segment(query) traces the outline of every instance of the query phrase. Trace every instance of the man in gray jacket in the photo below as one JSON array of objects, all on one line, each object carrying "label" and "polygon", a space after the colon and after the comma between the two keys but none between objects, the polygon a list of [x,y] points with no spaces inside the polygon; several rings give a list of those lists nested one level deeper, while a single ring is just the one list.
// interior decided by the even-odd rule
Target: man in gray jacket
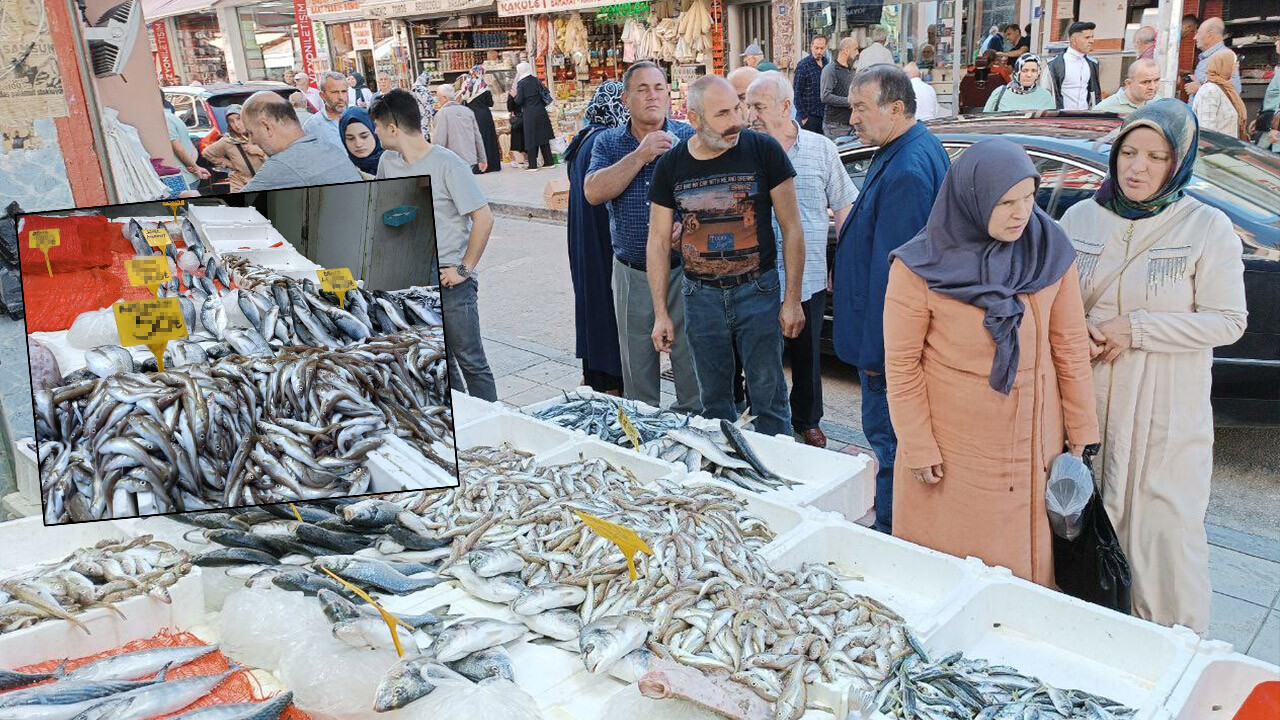
[{"label": "man in gray jacket", "polygon": [[451,84],[443,84],[437,87],[438,108],[434,117],[433,144],[445,146],[457,155],[476,172],[484,172],[487,167],[485,146],[474,113],[470,108],[455,101],[456,91]]},{"label": "man in gray jacket", "polygon": [[848,88],[853,75],[852,66],[858,55],[858,42],[849,36],[840,42],[836,59],[821,71],[820,94],[824,109],[823,132],[828,138],[834,139],[852,134],[850,123],[850,107],[848,97]]}]

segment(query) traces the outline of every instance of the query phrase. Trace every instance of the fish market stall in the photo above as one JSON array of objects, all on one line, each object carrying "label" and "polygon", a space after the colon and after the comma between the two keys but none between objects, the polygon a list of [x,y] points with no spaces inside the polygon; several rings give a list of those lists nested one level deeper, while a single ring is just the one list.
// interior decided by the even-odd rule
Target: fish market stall
[{"label": "fish market stall", "polygon": [[[26,303],[39,311],[29,337],[38,448],[36,454],[46,523],[60,523],[445,486],[456,483],[456,460],[438,289],[422,286],[393,291],[371,290],[335,277],[303,255],[253,208],[191,207],[174,217],[24,216],[18,232],[23,239],[55,230],[77,254],[49,266],[54,284],[36,282]],[[62,299],[59,288],[73,278],[91,286]],[[123,322],[130,322],[129,336],[122,339]]]}]

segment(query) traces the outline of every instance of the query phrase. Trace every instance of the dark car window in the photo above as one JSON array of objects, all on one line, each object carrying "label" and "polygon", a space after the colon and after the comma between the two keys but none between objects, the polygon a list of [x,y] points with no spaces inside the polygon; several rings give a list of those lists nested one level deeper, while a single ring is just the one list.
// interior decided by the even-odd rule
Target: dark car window
[{"label": "dark car window", "polygon": [[1060,219],[1071,206],[1084,200],[1092,198],[1102,183],[1103,175],[1091,169],[1050,156],[1033,153],[1029,153],[1036,168],[1041,173],[1041,182],[1037,195],[1037,204],[1055,219]]},{"label": "dark car window", "polygon": [[845,167],[854,185],[860,192],[871,164],[872,160],[873,151],[867,149],[866,151],[858,152],[844,158]]},{"label": "dark car window", "polygon": [[169,94],[165,96],[173,106],[175,115],[189,128],[199,127],[199,119],[197,113],[197,107],[200,103],[193,96],[184,94]]},{"label": "dark car window", "polygon": [[1254,146],[1220,136],[1209,139],[1202,135],[1195,165],[1195,176],[1188,188],[1203,197],[1211,198],[1216,204],[1233,206],[1236,210],[1258,222],[1270,224],[1280,221],[1280,204],[1276,201],[1280,193],[1280,162],[1273,153],[1268,153]]}]

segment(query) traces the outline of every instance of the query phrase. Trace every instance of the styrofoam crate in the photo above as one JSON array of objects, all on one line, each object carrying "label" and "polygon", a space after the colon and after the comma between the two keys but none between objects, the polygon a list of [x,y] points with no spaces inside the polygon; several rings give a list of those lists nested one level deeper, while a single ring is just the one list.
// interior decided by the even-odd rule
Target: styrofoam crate
[{"label": "styrofoam crate", "polygon": [[796,570],[804,563],[830,564],[836,572],[862,578],[839,583],[846,591],[871,597],[901,615],[917,633],[926,631],[934,619],[947,608],[957,605],[976,591],[979,576],[961,560],[846,521],[837,520],[830,514],[819,516],[804,524],[802,531],[766,550],[765,559],[777,570]]},{"label": "styrofoam crate", "polygon": [[120,540],[134,536],[134,521],[126,520],[92,522],[50,526],[45,527],[41,516],[16,519],[0,524],[0,577],[5,577],[38,564],[59,561],[81,547],[91,547],[101,540]]},{"label": "styrofoam crate", "polygon": [[1167,628],[1097,606],[1011,576],[1003,568],[987,572],[976,592],[945,614],[921,639],[933,655],[938,656],[961,650],[969,658],[985,658],[995,663],[1008,665],[1061,689],[1079,689],[1111,699],[1136,709],[1135,720],[1155,718],[1194,657],[1199,637],[1183,627]]},{"label": "styrofoam crate", "polygon": [[455,426],[460,426],[481,420],[503,411],[497,404],[486,401],[457,390],[451,390],[452,407]]},{"label": "styrofoam crate", "polygon": [[33,503],[21,493],[15,492],[6,495],[0,499],[0,508],[10,518],[23,518],[42,514],[42,507],[38,502]]},{"label": "styrofoam crate", "polygon": [[39,470],[37,450],[34,438],[19,438],[13,442],[17,492],[23,495],[26,500],[39,505],[41,501]]},{"label": "styrofoam crate", "polygon": [[206,247],[212,249],[219,257],[225,253],[238,254],[246,250],[264,249],[284,240],[265,217],[252,207],[238,208],[219,206],[191,206],[187,213]]},{"label": "styrofoam crate", "polygon": [[[458,483],[456,472],[450,473],[425,457],[416,449],[394,434],[388,434],[386,443],[369,454],[364,466],[371,472],[369,493],[385,493],[411,490],[455,487]],[[455,459],[454,450],[437,443],[432,448],[446,460]]]},{"label": "styrofoam crate", "polygon": [[[567,393],[571,400],[575,395],[585,398],[589,397],[602,399],[617,404],[624,404],[635,407],[638,412],[645,414],[657,414],[660,409],[643,402],[635,400],[630,400],[597,392],[587,386],[581,386],[576,389]],[[550,398],[521,407],[519,411],[523,414],[532,416],[544,409],[566,402],[565,394],[558,394]],[[695,421],[702,420],[699,418],[690,418]]]},{"label": "styrofoam crate", "polygon": [[499,446],[506,442],[517,449],[535,454],[549,452],[563,447],[584,437],[583,433],[569,430],[516,413],[499,411],[488,417],[456,427],[455,441],[460,451],[479,446]]},{"label": "styrofoam crate", "polygon": [[652,458],[631,450],[607,443],[595,437],[583,437],[570,445],[548,452],[539,454],[534,458],[539,465],[556,465],[573,463],[582,460],[602,458],[619,468],[629,470],[641,484],[650,484],[660,478],[680,479],[684,477],[686,470],[656,458]]},{"label": "styrofoam crate", "polygon": [[168,589],[171,603],[148,595],[133,597],[115,604],[125,618],[105,607],[93,608],[75,617],[90,629],[90,635],[65,620],[48,620],[16,632],[0,634],[0,668],[18,668],[52,659],[84,657],[119,647],[131,641],[148,638],[165,628],[184,629],[205,623],[205,612],[201,568],[193,567],[191,571]]},{"label": "styrofoam crate", "polygon": [[602,712],[610,699],[628,685],[608,675],[593,675],[584,669],[547,691],[534,696],[542,712],[544,720],[603,720]]},{"label": "styrofoam crate", "polygon": [[1202,641],[1195,656],[1165,704],[1169,717],[1175,720],[1230,720],[1257,684],[1268,681],[1280,682],[1280,667],[1232,651],[1231,644],[1220,641]]}]

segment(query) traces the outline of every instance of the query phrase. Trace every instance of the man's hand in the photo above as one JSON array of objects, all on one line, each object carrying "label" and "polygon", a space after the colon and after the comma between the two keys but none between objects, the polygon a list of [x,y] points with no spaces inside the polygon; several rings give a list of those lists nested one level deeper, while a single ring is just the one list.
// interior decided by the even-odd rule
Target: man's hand
[{"label": "man's hand", "polygon": [[440,283],[445,287],[452,287],[461,284],[467,280],[458,273],[455,267],[451,266],[441,267],[440,276]]},{"label": "man's hand", "polygon": [[635,152],[646,165],[664,154],[672,148],[674,144],[670,135],[663,131],[654,131],[646,135]]},{"label": "man's hand", "polygon": [[670,352],[674,342],[675,336],[674,326],[670,316],[664,313],[660,316],[655,316],[654,327],[651,335],[654,344],[655,350],[659,352]]},{"label": "man's hand", "polygon": [[478,164],[478,168],[483,174],[487,169],[487,162],[481,160]]},{"label": "man's hand", "polygon": [[1203,85],[1198,81],[1193,79],[1192,81],[1184,85],[1184,89],[1188,96],[1194,95]]},{"label": "man's hand", "polygon": [[939,464],[930,467],[922,468],[915,468],[911,469],[912,477],[921,482],[929,484],[935,484],[941,481],[944,477],[943,466]]},{"label": "man's hand", "polygon": [[784,337],[791,338],[797,338],[805,326],[804,313],[800,303],[795,301],[783,301],[779,316],[779,321]]}]

